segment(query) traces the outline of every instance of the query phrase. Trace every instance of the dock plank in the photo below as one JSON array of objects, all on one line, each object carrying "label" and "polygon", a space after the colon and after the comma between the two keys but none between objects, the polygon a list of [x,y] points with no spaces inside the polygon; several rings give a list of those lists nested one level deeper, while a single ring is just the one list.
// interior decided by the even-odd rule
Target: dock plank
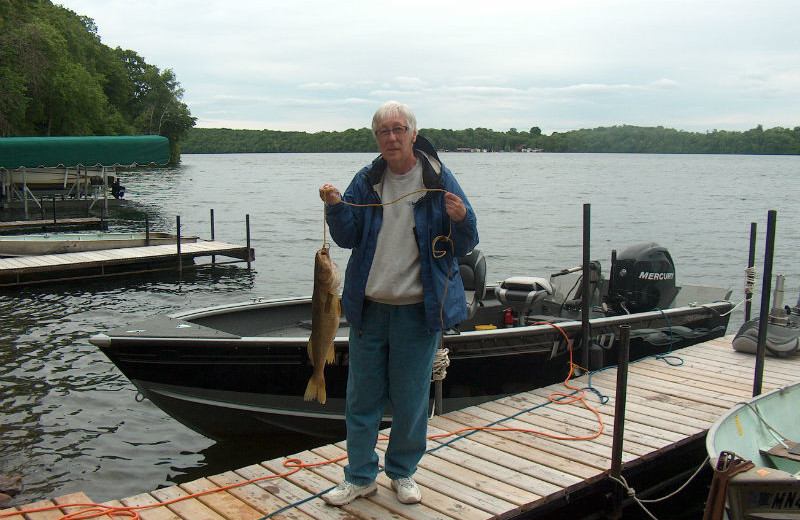
[{"label": "dock plank", "polygon": [[[690,427],[685,428],[680,425],[675,425],[672,421],[660,419],[656,417],[637,414],[635,409],[631,410],[626,410],[626,430],[631,430],[631,440],[649,438],[653,440],[670,442],[679,440],[687,435],[693,435],[698,432],[698,428]],[[595,406],[597,411],[607,427],[606,429],[609,433],[613,429],[614,421],[613,392],[607,404]],[[555,414],[561,412],[563,417],[564,411],[555,407],[551,413]],[[540,391],[536,389],[529,393],[533,395],[541,395]],[[524,394],[519,397],[525,398]]]},{"label": "dock plank", "polygon": [[[419,466],[418,470],[414,475],[415,482],[427,493],[436,493],[441,495],[441,503],[447,505],[446,513],[458,512],[458,500],[480,512],[480,519],[489,516],[498,516],[516,509],[516,504],[497,498],[478,489],[473,485],[466,486],[460,483],[454,476],[461,472],[461,468],[450,474],[434,471],[430,468],[436,468],[436,459],[432,459],[429,464]],[[385,451],[387,443],[382,442],[377,445],[377,450],[381,457],[385,457]]]},{"label": "dock plank", "polygon": [[[240,500],[258,511],[263,515],[275,513],[278,510],[288,505],[288,503],[275,497],[257,484],[253,483],[244,485],[230,489],[229,492]],[[233,471],[229,471],[222,474],[214,475],[207,478],[216,485],[221,487],[236,484],[249,480]],[[276,514],[272,517],[278,520],[288,519],[295,520],[311,520],[313,517],[303,512],[297,508],[291,508],[284,512]]]},{"label": "dock plank", "polygon": [[[52,508],[57,505],[52,501],[48,500],[40,500],[17,509],[25,511],[24,516],[26,520],[58,520],[64,515],[58,508],[40,511],[36,511],[37,509]],[[28,511],[35,511],[37,512],[26,512]]]},{"label": "dock plank", "polygon": [[[564,435],[579,438],[597,431],[600,425],[596,418],[592,420],[569,416],[569,412],[553,409],[559,407],[545,407],[539,410],[535,418],[521,415],[512,420],[505,421],[498,426],[516,427],[549,433],[560,434],[559,427],[566,424],[569,426],[561,428]],[[490,423],[517,413],[518,409],[495,402],[468,409],[469,412],[479,416]],[[625,451],[632,456],[642,455],[650,452],[656,442],[644,435],[631,431],[630,442],[625,443]],[[608,447],[613,446],[613,436],[609,428],[603,428],[601,435],[592,441]],[[608,417],[603,417],[605,425],[609,425]],[[564,420],[564,416],[568,416],[571,422]],[[551,415],[546,414],[545,409],[549,410]]]},{"label": "dock plank", "polygon": [[3,516],[3,520],[26,520],[22,513],[11,514],[18,511],[20,510],[14,507],[13,507],[11,508],[0,509],[0,515],[8,515],[4,517]]},{"label": "dock plank", "polygon": [[[198,500],[224,518],[234,518],[244,520],[254,520],[263,516],[259,510],[240,500],[234,495],[230,493],[227,491],[219,491],[198,496]],[[190,494],[212,491],[219,487],[206,478],[202,478],[186,483],[179,485],[185,491]]]},{"label": "dock plank", "polygon": [[161,505],[161,501],[147,493],[137,495],[119,500],[124,506],[129,507],[145,508],[136,510],[142,520],[181,520],[180,516],[170,510],[168,507]]},{"label": "dock plank", "polygon": [[[184,520],[228,520],[223,517],[197,499],[195,498],[186,498],[190,495],[178,486],[172,486],[152,491],[150,494],[162,502],[169,502],[174,501],[166,506]],[[180,498],[184,499],[180,501],[175,500]]]},{"label": "dock plank", "polygon": [[[395,492],[391,489],[388,477],[382,474],[377,478],[378,490],[376,495],[365,499],[379,506],[388,514],[399,516],[411,520],[424,520],[428,519],[449,520],[458,519],[459,516],[442,512],[442,504],[441,497],[437,496],[435,500],[431,502],[426,500],[421,503],[410,506],[399,503],[396,499]],[[314,467],[313,471],[327,479],[334,485],[342,481],[344,477],[343,468],[347,461],[340,462]],[[334,451],[334,458],[338,458],[340,451]],[[474,509],[469,517],[474,520]],[[325,508],[329,507],[322,503]],[[315,492],[324,491],[320,489]],[[332,448],[331,445],[325,448]]]}]

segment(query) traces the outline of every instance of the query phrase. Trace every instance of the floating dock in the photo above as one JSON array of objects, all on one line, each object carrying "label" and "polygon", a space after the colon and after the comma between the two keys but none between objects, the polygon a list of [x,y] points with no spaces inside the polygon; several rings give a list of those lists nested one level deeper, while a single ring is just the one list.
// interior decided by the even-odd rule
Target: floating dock
[{"label": "floating dock", "polygon": [[205,256],[220,256],[233,258],[239,261],[253,262],[255,255],[252,248],[212,240],[189,243],[147,246],[44,255],[0,258],[0,287],[8,287],[21,285],[78,279],[104,277],[114,275],[170,269],[182,269],[184,262],[191,262],[195,258]]},{"label": "floating dock", "polygon": [[[576,402],[557,405],[558,395],[574,393],[560,384],[511,396],[429,419],[428,434],[433,437],[414,477],[422,490],[422,503],[410,506],[398,503],[387,477],[380,473],[378,494],[339,508],[328,506],[317,496],[343,480],[345,442],[318,447],[286,458],[277,459],[103,504],[109,508],[134,508],[143,520],[372,519],[408,519],[469,520],[560,517],[577,518],[582,515],[569,513],[569,508],[587,500],[595,517],[602,516],[603,503],[596,499],[622,490],[608,478],[611,462],[616,367],[572,379],[569,383],[573,388],[591,387],[611,400],[601,405],[595,392],[587,392],[585,400],[598,414]],[[675,351],[670,358],[645,358],[629,365],[623,449],[623,475],[638,492],[634,479],[660,473],[660,469],[683,458],[686,448],[703,449],[706,432],[720,414],[752,394],[755,356],[732,350],[730,336]],[[16,520],[51,520],[89,507],[90,499],[82,493],[77,493],[1,511],[0,518]],[[795,382],[800,378],[800,356],[766,359],[762,391],[766,392]],[[32,512],[33,508],[57,506],[55,510]],[[696,469],[703,457],[686,462]]]}]

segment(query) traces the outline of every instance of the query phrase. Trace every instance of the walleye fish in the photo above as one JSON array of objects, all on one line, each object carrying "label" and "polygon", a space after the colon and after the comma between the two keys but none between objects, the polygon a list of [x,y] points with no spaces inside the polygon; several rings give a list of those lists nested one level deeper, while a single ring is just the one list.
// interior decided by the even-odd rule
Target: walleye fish
[{"label": "walleye fish", "polygon": [[330,256],[328,247],[324,247],[317,251],[315,258],[314,277],[314,286],[312,298],[312,331],[308,343],[308,352],[313,368],[313,372],[306,389],[304,397],[305,402],[316,398],[323,405],[326,401],[326,393],[324,373],[324,364],[334,362],[334,346],[333,341],[338,330],[341,313],[341,306],[338,293],[341,277],[336,265]]}]

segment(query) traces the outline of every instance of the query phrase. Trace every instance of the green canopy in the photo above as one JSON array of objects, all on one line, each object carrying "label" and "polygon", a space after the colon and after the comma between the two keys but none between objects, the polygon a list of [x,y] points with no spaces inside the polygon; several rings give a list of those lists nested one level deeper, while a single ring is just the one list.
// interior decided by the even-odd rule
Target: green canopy
[{"label": "green canopy", "polygon": [[0,138],[0,168],[15,170],[20,168],[94,166],[167,164],[169,160],[169,142],[166,137],[153,135],[134,136],[47,137],[12,137]]}]

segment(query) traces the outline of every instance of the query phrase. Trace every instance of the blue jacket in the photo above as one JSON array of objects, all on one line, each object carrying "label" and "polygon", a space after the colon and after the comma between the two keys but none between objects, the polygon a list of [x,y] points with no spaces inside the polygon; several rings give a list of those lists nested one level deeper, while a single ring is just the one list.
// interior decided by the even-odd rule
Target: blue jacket
[{"label": "blue jacket", "polygon": [[[462,222],[452,222],[451,244],[440,239],[434,247],[434,240],[439,236],[447,236],[450,231],[450,219],[445,210],[444,192],[428,192],[414,204],[415,233],[420,253],[426,324],[431,331],[440,331],[454,326],[467,318],[465,294],[456,258],[468,254],[478,243],[477,223],[475,213],[452,173],[440,161],[434,147],[425,138],[418,136],[414,145],[415,153],[422,162],[424,187],[430,189],[443,189],[460,197],[466,206],[467,214]],[[326,206],[327,221],[332,238],[339,247],[353,249],[347,266],[342,298],[342,307],[351,326],[361,330],[365,290],[376,248],[378,233],[381,227],[383,212],[380,206],[356,207],[340,203]],[[381,182],[386,169],[386,161],[380,156],[356,174],[342,197],[343,201],[358,204],[373,204],[382,202],[374,186]],[[448,252],[441,258],[434,258],[434,249]],[[442,308],[442,298],[447,299]]]}]

